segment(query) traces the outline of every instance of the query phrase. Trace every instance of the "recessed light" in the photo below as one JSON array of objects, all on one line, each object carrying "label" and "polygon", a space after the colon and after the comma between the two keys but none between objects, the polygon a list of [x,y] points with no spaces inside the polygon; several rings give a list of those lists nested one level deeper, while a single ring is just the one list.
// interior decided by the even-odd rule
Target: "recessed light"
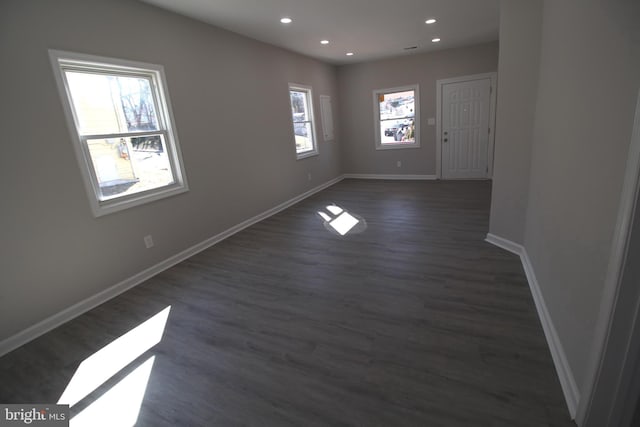
[{"label": "recessed light", "polygon": [[284,24],[288,24],[292,22],[292,19],[288,17],[284,17],[280,19],[280,22]]},{"label": "recessed light", "polygon": [[352,56],[355,54],[353,52],[350,52],[346,53],[346,56]]},{"label": "recessed light", "polygon": [[330,44],[329,43],[329,41],[327,40],[322,40],[320,43],[324,45]]},{"label": "recessed light", "polygon": [[437,22],[436,19],[432,18],[429,19],[424,22],[427,24],[433,24]]},{"label": "recessed light", "polygon": [[442,40],[439,38],[433,38],[431,41],[434,43],[440,42]]}]

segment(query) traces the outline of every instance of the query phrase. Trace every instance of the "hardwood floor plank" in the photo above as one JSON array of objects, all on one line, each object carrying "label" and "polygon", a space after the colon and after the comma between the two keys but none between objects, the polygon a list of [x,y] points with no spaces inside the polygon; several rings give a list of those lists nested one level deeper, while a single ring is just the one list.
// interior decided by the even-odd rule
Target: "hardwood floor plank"
[{"label": "hardwood floor plank", "polygon": [[[86,407],[151,356],[156,356],[138,420],[140,426],[216,425],[307,426],[475,426],[572,427],[555,371],[519,258],[485,242],[490,206],[490,183],[480,181],[434,182],[345,180],[288,209],[234,235],[0,359],[0,402],[57,402],[81,361],[171,304],[171,309],[163,340],[72,408],[72,416]],[[318,213],[334,203],[363,220],[343,237],[326,225]]]}]

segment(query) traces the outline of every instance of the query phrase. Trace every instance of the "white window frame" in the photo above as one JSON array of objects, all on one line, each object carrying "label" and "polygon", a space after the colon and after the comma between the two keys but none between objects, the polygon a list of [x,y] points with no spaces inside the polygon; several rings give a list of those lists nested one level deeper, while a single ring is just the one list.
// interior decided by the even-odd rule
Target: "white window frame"
[{"label": "white window frame", "polygon": [[[418,84],[382,89],[377,89],[373,91],[374,120],[375,128],[375,138],[376,150],[400,149],[415,148],[420,148],[420,108],[419,103],[420,97]],[[415,127],[414,134],[415,142],[410,144],[404,143],[388,143],[382,144],[381,131],[381,126],[379,100],[379,96],[397,92],[409,91],[410,90],[414,91],[414,98],[415,104],[414,119]]]},{"label": "white window frame", "polygon": [[[170,101],[163,66],[159,65],[127,60],[55,50],[49,50],[49,54],[76,156],[78,161],[93,214],[98,217],[189,191]],[[158,131],[137,131],[106,135],[81,135],[79,123],[72,105],[71,96],[64,71],[70,69],[91,72],[105,72],[149,78],[157,109]],[[101,191],[86,141],[90,139],[138,136],[144,136],[150,133],[160,134],[164,137],[165,145],[175,182],[169,185],[137,193],[101,200]]]},{"label": "white window frame", "polygon": [[291,114],[291,128],[293,133],[294,147],[296,153],[296,157],[298,160],[318,155],[319,154],[318,147],[318,141],[316,136],[314,111],[313,106],[313,102],[312,87],[310,86],[299,84],[289,83],[288,88],[288,97],[289,107],[291,110],[291,91],[299,91],[307,93],[307,99],[308,103],[307,107],[309,114],[309,120],[299,123],[304,123],[308,122],[310,123],[312,138],[312,150],[298,153],[295,140],[295,124],[293,114]]}]

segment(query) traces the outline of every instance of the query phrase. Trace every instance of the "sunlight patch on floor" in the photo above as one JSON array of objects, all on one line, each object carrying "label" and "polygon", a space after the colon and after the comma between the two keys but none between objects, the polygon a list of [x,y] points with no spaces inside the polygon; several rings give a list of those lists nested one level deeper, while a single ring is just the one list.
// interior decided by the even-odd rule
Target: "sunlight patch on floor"
[{"label": "sunlight patch on floor", "polygon": [[[72,407],[85,398],[161,341],[172,306],[168,306],[163,310],[86,358],[78,367],[58,402]],[[155,358],[153,355],[138,366],[123,379],[95,400],[70,420],[70,426],[121,426],[130,427],[135,425],[142,403]]]},{"label": "sunlight patch on floor", "polygon": [[355,226],[359,226],[356,231],[362,232],[366,227],[366,223],[364,219],[351,214],[342,208],[334,204],[326,206],[326,211],[317,211],[318,215],[323,219],[326,227],[336,231],[339,235],[344,236],[348,233],[354,231]]},{"label": "sunlight patch on floor", "polygon": [[81,363],[57,403],[73,406],[109,379],[136,359],[161,341],[171,307],[171,305],[130,331],[126,333],[90,356]]},{"label": "sunlight patch on floor", "polygon": [[152,356],[147,360],[83,410],[70,420],[70,427],[133,427],[137,421],[155,358]]}]

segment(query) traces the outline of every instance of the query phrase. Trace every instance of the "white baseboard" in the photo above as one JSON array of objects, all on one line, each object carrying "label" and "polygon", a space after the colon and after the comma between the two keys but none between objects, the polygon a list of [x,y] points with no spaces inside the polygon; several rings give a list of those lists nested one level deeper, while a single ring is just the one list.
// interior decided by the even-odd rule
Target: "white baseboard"
[{"label": "white baseboard", "polygon": [[521,256],[524,251],[524,247],[521,245],[511,241],[489,233],[486,238],[485,241],[506,250],[519,256]]},{"label": "white baseboard", "polygon": [[389,180],[435,180],[437,179],[436,175],[416,175],[388,174],[344,174],[343,177],[345,178],[360,179],[366,179]]},{"label": "white baseboard", "polygon": [[580,398],[580,393],[561,342],[546,304],[534,271],[534,269],[525,247],[512,241],[503,238],[489,233],[485,240],[489,243],[506,250],[519,256],[525,272],[536,308],[552,357],[559,379],[564,395],[571,418],[575,419],[578,405]]},{"label": "white baseboard", "polygon": [[59,326],[81,315],[177,264],[256,223],[261,221],[341,181],[343,176],[338,177],[311,189],[272,208],[240,223],[220,233],[184,250],[179,253],[144,270],[86,299],[43,320],[12,336],[0,341],[0,357]]}]

